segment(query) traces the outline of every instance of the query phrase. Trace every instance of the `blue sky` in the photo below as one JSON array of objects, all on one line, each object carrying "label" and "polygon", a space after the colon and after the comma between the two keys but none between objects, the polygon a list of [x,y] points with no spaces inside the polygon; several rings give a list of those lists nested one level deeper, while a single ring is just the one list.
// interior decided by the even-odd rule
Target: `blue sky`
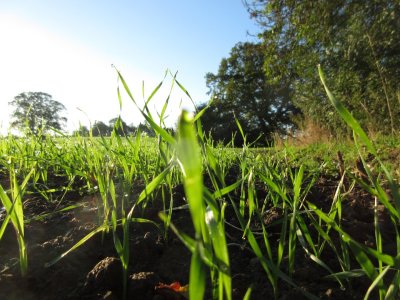
[{"label": "blue sky", "polygon": [[[86,125],[100,119],[106,122],[120,113],[116,92],[117,82],[116,72],[111,67],[112,63],[122,72],[138,102],[142,101],[142,80],[145,84],[145,97],[162,80],[166,69],[174,73],[178,70],[178,79],[189,92],[196,103],[208,101],[204,76],[208,72],[216,72],[222,58],[228,56],[231,48],[238,42],[257,40],[248,33],[257,34],[258,28],[248,15],[241,0],[168,0],[139,1],[73,0],[63,1],[51,0],[17,0],[9,1],[1,0],[0,5],[0,39],[2,43],[0,50],[0,119],[3,133],[8,128],[8,117],[11,112],[8,102],[20,92],[31,91],[47,92],[67,107],[68,129],[78,128],[79,123]],[[175,86],[171,99],[167,123],[172,125],[176,122],[181,106],[190,108],[190,103],[186,96]],[[137,123],[143,120],[125,95],[121,115],[127,123]],[[171,80],[168,76],[162,88],[151,103],[152,110],[159,110],[169,92]]]}]

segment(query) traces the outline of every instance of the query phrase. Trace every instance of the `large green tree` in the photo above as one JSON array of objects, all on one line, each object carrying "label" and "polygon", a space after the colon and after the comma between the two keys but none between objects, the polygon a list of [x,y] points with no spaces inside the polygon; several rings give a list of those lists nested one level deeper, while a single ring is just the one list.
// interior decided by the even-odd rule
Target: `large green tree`
[{"label": "large green tree", "polygon": [[265,65],[268,79],[273,82],[281,80],[290,80],[294,92],[292,95],[296,105],[302,109],[304,115],[327,127],[333,132],[344,127],[328,102],[319,80],[316,66],[320,63],[328,78],[328,83],[334,94],[346,105],[365,127],[375,131],[393,132],[400,129],[400,90],[399,86],[400,70],[400,2],[392,0],[373,0],[369,1],[347,0],[317,0],[311,1],[289,0],[247,0],[247,7],[251,15],[259,24],[263,32],[260,36],[265,47]]},{"label": "large green tree", "polygon": [[[227,142],[231,141],[232,136],[236,136],[234,141],[236,145],[243,143],[235,119],[239,121],[250,142],[260,138],[259,143],[264,144],[270,140],[273,132],[284,133],[294,125],[291,118],[297,111],[290,101],[291,87],[283,81],[267,82],[266,77],[263,45],[251,43],[238,43],[232,49],[228,58],[222,59],[217,74],[207,73],[206,80],[210,95],[213,101],[201,121],[206,132],[210,132],[215,139]],[[199,109],[203,108],[207,104],[203,104]]]},{"label": "large green tree", "polygon": [[100,121],[95,121],[92,127],[92,135],[95,136],[109,136],[111,133],[113,128],[105,124],[104,122]]},{"label": "large green tree", "polygon": [[121,117],[115,117],[117,118],[110,119],[109,122],[109,127],[114,130],[116,130],[116,133],[121,136],[133,134],[135,130],[135,128],[128,125],[127,124]]},{"label": "large green tree", "polygon": [[80,124],[79,129],[75,130],[72,132],[72,136],[78,136],[78,135],[82,137],[85,137],[89,136],[90,132],[89,129],[85,126]]},{"label": "large green tree", "polygon": [[41,92],[24,92],[16,96],[16,97],[8,103],[14,107],[11,117],[12,117],[11,126],[25,133],[27,129],[29,134],[37,134],[41,131],[42,132],[48,131],[50,127],[61,130],[68,119],[61,114],[65,111],[65,106],[61,103],[53,99],[51,95]]}]

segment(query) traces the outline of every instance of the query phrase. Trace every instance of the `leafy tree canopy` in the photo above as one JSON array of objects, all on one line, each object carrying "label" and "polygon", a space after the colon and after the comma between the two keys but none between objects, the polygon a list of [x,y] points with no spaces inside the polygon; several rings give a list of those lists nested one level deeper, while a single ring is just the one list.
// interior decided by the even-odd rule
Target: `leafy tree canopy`
[{"label": "leafy tree canopy", "polygon": [[78,130],[74,130],[72,133],[73,136],[77,136],[78,135],[83,137],[88,136],[89,136],[90,133],[88,128],[86,126],[82,125],[80,125]]},{"label": "leafy tree canopy", "polygon": [[112,131],[112,126],[111,129],[108,125],[101,121],[95,121],[92,127],[92,135],[95,136],[108,136],[110,135]]},{"label": "leafy tree canopy", "polygon": [[51,127],[61,131],[64,124],[67,120],[67,118],[61,115],[65,110],[65,106],[59,102],[53,99],[51,95],[41,92],[25,92],[16,96],[9,104],[15,108],[11,116],[12,118],[11,126],[18,129],[22,132],[28,131],[28,133],[37,135],[40,132],[44,132],[48,131],[50,127]]},{"label": "leafy tree canopy", "polygon": [[[115,133],[121,136],[135,135],[139,130],[143,135],[143,133],[149,136],[155,136],[154,132],[148,124],[144,124],[140,123],[138,126],[132,125],[134,124],[129,125],[120,117],[116,117],[109,120],[108,125],[101,121],[95,121],[91,128],[93,136],[110,136],[115,129]],[[88,130],[85,127],[84,130]],[[81,128],[79,132],[83,129]]]},{"label": "leafy tree canopy", "polygon": [[117,117],[110,120],[109,121],[109,128],[110,126],[111,130],[115,130],[117,134],[121,136],[126,135],[130,135],[134,133],[136,127],[127,125],[127,124],[122,118],[118,117]]},{"label": "leafy tree canopy", "polygon": [[359,1],[355,0],[318,0],[310,1],[288,0],[247,0],[246,4],[250,14],[258,23],[263,31],[260,36],[264,44],[265,66],[268,79],[273,82],[290,80],[293,90],[292,98],[296,105],[301,108],[305,117],[313,119],[334,132],[340,131],[344,126],[328,102],[319,80],[316,67],[319,63],[329,78],[329,85],[336,97],[340,99],[367,128],[376,131],[392,132],[400,129],[400,91],[399,87],[400,69],[400,2],[392,0]]},{"label": "leafy tree canopy", "polygon": [[[243,142],[236,123],[235,118],[239,121],[249,141],[254,141],[260,137],[259,141],[262,145],[270,140],[272,132],[285,132],[294,125],[290,118],[299,111],[290,102],[291,87],[283,81],[272,83],[267,82],[264,67],[265,61],[264,48],[261,44],[245,43],[238,43],[232,49],[229,57],[222,59],[217,74],[208,73],[205,78],[213,101],[202,118],[203,127],[206,132],[210,132],[215,139],[230,142],[231,138],[235,135],[234,143],[238,145]],[[207,104],[203,104],[198,108],[202,109]]]}]

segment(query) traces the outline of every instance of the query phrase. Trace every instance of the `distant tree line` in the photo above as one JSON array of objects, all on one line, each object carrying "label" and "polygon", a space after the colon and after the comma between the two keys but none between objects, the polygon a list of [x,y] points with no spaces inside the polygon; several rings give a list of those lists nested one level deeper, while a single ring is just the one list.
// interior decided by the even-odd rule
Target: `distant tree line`
[{"label": "distant tree line", "polygon": [[[23,92],[14,97],[9,103],[14,109],[11,115],[11,127],[12,127],[27,135],[44,135],[53,132],[62,131],[67,119],[63,114],[66,110],[64,105],[57,101],[49,94],[42,92]],[[73,132],[73,135],[89,136],[91,130],[93,136],[109,136],[114,132],[119,135],[124,136],[133,135],[138,133],[145,134],[149,136],[155,136],[154,131],[145,122],[138,125],[129,125],[119,117],[109,120],[108,125],[101,121],[95,121],[91,128],[83,126]],[[168,130],[173,131],[170,127]]]},{"label": "distant tree line", "polygon": [[[335,96],[344,103],[365,129],[386,134],[398,133],[400,129],[400,2],[392,0],[359,1],[355,0],[320,0],[310,1],[288,0],[245,0],[245,5],[250,15],[260,27],[261,31],[258,43],[239,43],[233,47],[229,57],[222,59],[217,74],[207,73],[206,80],[212,102],[202,121],[204,128],[218,139],[228,141],[238,133],[237,119],[252,140],[262,134],[261,142],[268,142],[273,132],[281,133],[294,129],[303,120],[310,120],[330,131],[332,135],[346,134],[346,127],[335,112],[329,102],[318,77],[317,64],[321,65],[328,79],[329,86]],[[236,137],[235,142],[240,145],[241,139]]]},{"label": "distant tree line", "polygon": [[91,128],[84,126],[80,126],[80,128],[76,130],[72,133],[73,135],[88,136],[90,135],[90,128],[92,132],[92,136],[96,137],[99,136],[110,136],[114,132],[121,136],[128,136],[137,134],[139,132],[148,136],[155,136],[154,132],[148,124],[141,123],[137,126],[133,124],[129,125],[119,117],[109,120],[108,125],[101,121],[95,121]]}]

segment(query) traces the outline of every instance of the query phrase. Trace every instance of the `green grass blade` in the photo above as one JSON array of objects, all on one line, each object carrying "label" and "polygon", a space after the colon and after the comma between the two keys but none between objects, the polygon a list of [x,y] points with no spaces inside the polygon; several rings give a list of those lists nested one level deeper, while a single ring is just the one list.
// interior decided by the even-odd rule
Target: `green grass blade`
[{"label": "green grass blade", "polygon": [[249,287],[246,292],[243,298],[243,300],[250,300],[251,298],[252,287]]},{"label": "green grass blade", "polygon": [[[57,210],[53,212],[43,214],[35,216],[29,219],[25,220],[25,223],[28,223],[32,221],[38,221],[43,220],[56,214],[79,208],[83,206],[82,204],[79,204],[75,205],[70,205],[61,209]],[[1,238],[1,234],[0,236]]]},{"label": "green grass blade", "polygon": [[118,76],[119,79],[122,83],[125,90],[132,101],[142,114],[143,116],[153,129],[156,132],[166,141],[170,144],[173,145],[175,144],[175,140],[169,133],[154,122],[154,119],[152,118],[150,113],[147,107],[147,104],[158,90],[161,86],[162,82],[158,85],[149,98],[146,102],[144,109],[141,109],[137,104],[128,86],[121,73],[116,69]]},{"label": "green grass blade", "polygon": [[182,91],[186,94],[192,103],[195,109],[197,110],[195,103],[189,93],[186,89],[178,80],[174,79],[177,84]]},{"label": "green grass blade", "polygon": [[[161,184],[173,167],[173,164],[170,164],[165,168],[163,172],[162,172],[153,179],[150,183],[146,185],[145,189],[141,192],[137,201],[136,204],[139,204],[144,200]],[[128,215],[132,215],[130,212]]]},{"label": "green grass blade", "polygon": [[337,111],[341,117],[348,125],[360,138],[366,146],[371,153],[376,156],[377,154],[375,148],[362,128],[358,122],[341,102],[335,98],[328,88],[326,84],[325,78],[322,69],[320,65],[318,65],[318,70],[321,81],[324,87],[330,101]]},{"label": "green grass blade", "polygon": [[175,145],[175,140],[166,130],[162,128],[154,122],[155,121],[143,112],[142,113],[142,114],[146,120],[150,125],[154,131],[160,135],[163,139],[171,145]]},{"label": "green grass blade", "polygon": [[[4,220],[3,219],[2,226],[0,228],[0,242],[1,240],[3,235],[11,218],[11,215],[7,213],[7,215]],[[1,194],[1,190],[0,192]]]},{"label": "green grass blade", "polygon": [[208,103],[202,110],[198,112],[194,118],[194,120],[195,122],[204,115],[204,114],[208,108],[209,108],[213,101],[213,99],[211,99]]},{"label": "green grass blade", "polygon": [[150,102],[150,101],[158,91],[161,87],[164,81],[163,79],[156,87],[152,92],[150,96],[148,98],[145,103],[145,107],[147,107],[149,102]]},{"label": "green grass blade", "polygon": [[0,184],[0,199],[2,203],[5,208],[8,215],[11,216],[14,210],[12,201],[11,201],[6,193],[6,192]]},{"label": "green grass blade", "polygon": [[201,258],[200,249],[200,241],[195,242],[195,248],[192,255],[190,268],[189,283],[189,296],[190,300],[204,300],[204,295],[206,283],[206,277],[205,266]]},{"label": "green grass blade", "polygon": [[59,261],[68,254],[81,246],[92,237],[96,234],[100,232],[102,232],[108,229],[108,225],[104,224],[93,230],[88,234],[80,240],[73,246],[68,250],[61,254],[51,261],[45,264],[45,267],[49,267],[53,265]]},{"label": "green grass blade", "polygon": [[[382,286],[382,282],[383,278],[390,269],[390,266],[386,266],[383,270],[375,279],[369,287],[364,297],[364,300],[368,300],[372,291],[378,286]],[[386,291],[379,289],[382,290],[382,294],[386,294]]]},{"label": "green grass blade", "polygon": [[[183,243],[189,250],[193,253],[195,249],[195,245],[196,241],[194,239],[183,233],[178,230],[173,223],[174,222],[170,222],[169,225],[171,229]],[[165,222],[166,222],[168,217],[167,216],[165,213],[161,212],[159,212],[159,216],[162,221]]]},{"label": "green grass blade", "polygon": [[122,109],[122,99],[119,86],[117,88],[117,95],[119,103],[120,109],[121,111]]},{"label": "green grass blade", "polygon": [[324,278],[329,279],[336,279],[336,278],[344,280],[353,278],[357,278],[361,277],[366,276],[365,271],[362,269],[356,269],[349,271],[345,271],[334,273],[324,276]]},{"label": "green grass blade", "polygon": [[361,247],[348,236],[346,235],[342,235],[342,239],[349,244],[350,247],[356,259],[362,268],[370,279],[373,280],[379,275],[376,271],[375,267],[371,261]]},{"label": "green grass blade", "polygon": [[229,255],[223,226],[223,222],[224,218],[221,215],[221,221],[216,220],[213,210],[209,206],[206,210],[206,222],[211,238],[215,254],[218,267],[219,275],[221,278],[220,286],[219,287],[221,291],[220,294],[224,294],[222,290],[223,288],[227,299],[232,299],[231,290],[231,283],[230,268]]},{"label": "green grass blade", "polygon": [[[400,266],[400,254],[395,257],[395,258],[391,256],[377,251],[368,247],[365,247],[360,244],[352,239],[346,232],[342,230],[334,220],[330,218],[313,204],[309,203],[310,208],[326,223],[339,233],[341,234],[342,239],[352,247],[358,253],[360,252],[367,253],[372,256],[386,264],[391,266],[396,267]],[[360,257],[360,261],[364,261],[364,257]],[[367,266],[369,272],[371,269],[369,265]],[[371,272],[366,274],[372,274],[372,271]],[[367,261],[366,264],[369,264]]]},{"label": "green grass blade", "polygon": [[212,197],[215,199],[221,198],[222,197],[237,189],[242,184],[243,180],[244,179],[241,179],[236,182],[228,186],[223,188],[224,189],[219,189],[212,194]]},{"label": "green grass blade", "polygon": [[240,132],[244,142],[245,145],[246,142],[246,137],[242,127],[239,121],[236,116],[234,116],[236,124]]},{"label": "green grass blade", "polygon": [[395,300],[398,295],[399,290],[400,286],[400,271],[398,270],[393,278],[392,282],[390,284],[384,299],[387,300]]},{"label": "green grass blade", "polygon": [[187,198],[196,234],[200,234],[205,227],[205,222],[204,218],[205,214],[205,208],[203,198],[203,183],[202,168],[201,153],[194,127],[193,118],[189,112],[183,111],[179,120],[178,133],[178,146],[177,144],[178,157],[184,177],[184,188]]},{"label": "green grass blade", "polygon": [[115,68],[117,72],[119,80],[121,81],[126,92],[135,105],[139,108],[137,105],[137,104],[133,96],[133,95],[130,90],[129,87],[124,79],[122,75],[119,71],[119,70]]},{"label": "green grass blade", "polygon": [[5,208],[8,215],[3,222],[2,226],[0,229],[0,238],[2,237],[7,224],[10,219],[16,232],[19,249],[19,253],[20,261],[19,261],[21,273],[22,276],[25,276],[28,270],[28,255],[25,242],[24,231],[24,219],[23,204],[22,199],[25,192],[25,188],[27,183],[32,175],[35,169],[33,167],[30,171],[25,177],[22,184],[20,186],[17,180],[17,177],[12,167],[12,174],[10,179],[11,183],[11,190],[12,200],[8,197],[2,186],[0,184],[0,201]]}]

